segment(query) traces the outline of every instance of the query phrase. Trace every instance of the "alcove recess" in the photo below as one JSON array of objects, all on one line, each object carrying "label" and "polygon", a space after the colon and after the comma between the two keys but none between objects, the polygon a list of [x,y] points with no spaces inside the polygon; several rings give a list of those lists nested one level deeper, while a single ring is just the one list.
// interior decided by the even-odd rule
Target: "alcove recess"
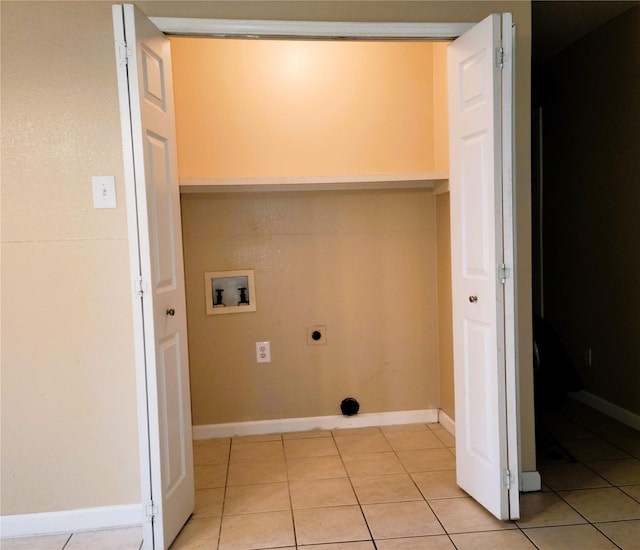
[{"label": "alcove recess", "polygon": [[[302,418],[336,414],[334,405],[347,395],[357,395],[365,410],[383,412],[440,408],[453,418],[453,393],[448,175],[448,142],[445,43],[239,40],[171,38],[181,192],[193,420],[198,425],[279,418]],[[202,277],[207,271],[253,269],[260,306],[249,315],[206,315]],[[255,341],[271,341],[274,369],[255,369]],[[307,329],[322,324],[330,336],[324,345],[308,345]]]},{"label": "alcove recess", "polygon": [[237,40],[184,37],[171,37],[172,48],[180,188],[182,193],[251,191],[346,190],[404,188],[445,188],[448,177],[448,146],[445,42],[365,42],[266,40]]}]

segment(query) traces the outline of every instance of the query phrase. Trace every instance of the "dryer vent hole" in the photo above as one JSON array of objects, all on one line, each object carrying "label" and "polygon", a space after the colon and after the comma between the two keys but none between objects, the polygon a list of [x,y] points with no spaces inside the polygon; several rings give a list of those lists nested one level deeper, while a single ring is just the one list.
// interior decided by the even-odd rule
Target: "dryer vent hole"
[{"label": "dryer vent hole", "polygon": [[340,405],[341,411],[344,416],[352,416],[357,414],[359,410],[360,405],[356,399],[351,397],[343,399]]}]

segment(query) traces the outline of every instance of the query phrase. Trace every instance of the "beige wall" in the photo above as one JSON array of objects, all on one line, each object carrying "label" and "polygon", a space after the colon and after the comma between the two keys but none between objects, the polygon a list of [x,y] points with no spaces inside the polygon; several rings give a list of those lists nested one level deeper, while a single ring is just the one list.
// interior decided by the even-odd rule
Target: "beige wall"
[{"label": "beige wall", "polygon": [[[125,217],[110,1],[98,2],[2,2],[2,15],[2,363],[2,514],[58,510],[136,502],[139,498],[134,369]],[[311,2],[161,2],[137,2],[148,15],[281,19],[392,21],[478,21],[492,12],[512,10],[517,27],[517,180],[519,235],[518,283],[521,313],[519,326],[523,421],[523,468],[532,470],[535,465],[530,394],[531,369],[529,184],[530,180],[529,115],[530,2]],[[120,207],[114,211],[96,211],[91,208],[90,175],[116,174]],[[46,273],[56,284],[53,290],[41,285]]]},{"label": "beige wall", "polygon": [[[434,171],[436,146],[440,157],[447,134],[434,136],[434,112],[446,119],[446,95],[439,94],[441,105],[434,106],[434,42],[357,42],[217,39],[176,37],[171,38],[180,178],[222,178],[304,176],[342,176],[372,174],[416,174]],[[438,68],[445,65],[446,49],[438,46]],[[446,88],[446,72],[440,70],[438,91]]]},{"label": "beige wall", "polygon": [[[110,5],[106,3],[2,3],[2,367],[2,515],[134,503],[140,500],[134,363],[128,268],[128,252],[118,108]],[[112,210],[92,209],[91,175],[116,175],[119,208]]]},{"label": "beige wall", "polygon": [[[638,320],[640,297],[637,286],[640,269],[640,229],[637,211],[640,200],[640,174],[637,167],[640,143],[640,7],[636,7],[592,33],[551,60],[536,73],[540,83],[544,125],[544,212],[545,316],[558,333],[573,360],[588,391],[636,414],[640,414],[640,386]],[[584,368],[584,348],[592,348],[592,367]]]},{"label": "beige wall", "polygon": [[455,419],[453,358],[452,296],[451,281],[451,243],[450,220],[450,197],[448,192],[435,196],[436,228],[437,280],[438,356],[438,360],[440,372],[440,407],[450,418]]},{"label": "beige wall", "polygon": [[433,117],[434,123],[434,172],[449,172],[449,140],[448,107],[447,64],[447,58],[446,54],[448,43],[444,42],[433,42],[433,54],[434,86],[433,90],[434,96],[434,113]]},{"label": "beige wall", "polygon": [[[439,405],[438,372],[436,348],[436,292],[434,199],[430,190],[322,192],[186,195],[182,197],[193,417],[195,425],[256,420],[340,414],[339,402],[346,396],[358,398],[362,413],[435,408]],[[236,269],[255,269],[257,312],[206,316],[205,312],[203,272]],[[307,327],[326,325],[327,345],[307,345]],[[272,364],[256,364],[255,341],[271,341]]]}]

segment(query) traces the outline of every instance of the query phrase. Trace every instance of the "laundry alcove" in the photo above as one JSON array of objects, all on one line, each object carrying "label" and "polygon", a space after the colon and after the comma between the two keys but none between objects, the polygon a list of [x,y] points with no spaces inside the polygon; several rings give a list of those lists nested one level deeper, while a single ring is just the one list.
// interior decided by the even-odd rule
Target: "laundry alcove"
[{"label": "laundry alcove", "polygon": [[[387,412],[441,409],[453,418],[453,391],[447,175],[448,169],[445,42],[370,42],[247,40],[171,37],[186,281],[193,425],[197,427],[239,422],[336,415],[341,398],[353,394],[362,404],[361,412]],[[207,316],[202,281],[204,272],[253,269],[258,311],[240,315]],[[308,326],[326,325],[326,346],[309,346],[306,335]],[[254,346],[257,341],[271,341],[272,363],[256,364]]]}]

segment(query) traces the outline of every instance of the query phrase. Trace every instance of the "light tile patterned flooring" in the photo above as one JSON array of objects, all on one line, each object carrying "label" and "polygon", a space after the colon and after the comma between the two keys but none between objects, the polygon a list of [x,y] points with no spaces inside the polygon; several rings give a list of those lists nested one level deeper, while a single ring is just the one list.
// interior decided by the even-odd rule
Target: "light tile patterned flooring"
[{"label": "light tile patterned flooring", "polygon": [[[573,401],[559,413],[547,416],[547,426],[576,458],[575,464],[553,454],[553,448],[538,458],[544,484],[542,492],[521,495],[521,521],[498,522],[455,485],[454,439],[439,425],[415,425],[328,431],[197,441],[193,444],[196,481],[196,510],[174,543],[171,550],[195,550],[304,549],[311,550],[534,549],[640,549],[640,434]],[[137,550],[140,545],[140,529],[126,529],[2,541],[2,550]]]}]

